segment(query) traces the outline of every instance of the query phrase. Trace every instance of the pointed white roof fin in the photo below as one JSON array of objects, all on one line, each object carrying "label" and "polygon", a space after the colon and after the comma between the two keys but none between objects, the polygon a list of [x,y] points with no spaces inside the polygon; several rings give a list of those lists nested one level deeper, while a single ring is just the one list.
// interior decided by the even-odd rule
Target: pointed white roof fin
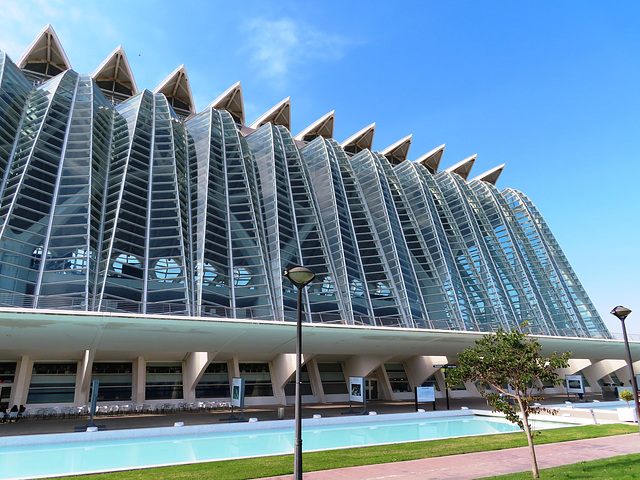
[{"label": "pointed white roof fin", "polygon": [[98,86],[103,92],[119,94],[127,98],[132,96],[139,92],[126,55],[122,46],[118,46],[96,69],[91,75]]},{"label": "pointed white roof fin", "polygon": [[437,171],[445,149],[445,143],[439,146],[423,155],[419,158],[414,161],[420,163],[426,167],[430,172],[435,174]]},{"label": "pointed white roof fin", "polygon": [[310,142],[319,136],[328,139],[333,137],[335,114],[335,109],[314,122],[296,136],[294,140]]},{"label": "pointed white roof fin", "polygon": [[192,93],[185,66],[183,64],[177,68],[162,82],[154,89],[153,93],[163,93],[178,115],[187,117],[191,114],[196,113],[195,104]]},{"label": "pointed white roof fin", "polygon": [[250,127],[256,129],[267,123],[271,123],[274,125],[280,125],[284,126],[290,131],[290,120],[291,106],[290,97],[288,97],[277,104],[251,124]]},{"label": "pointed white roof fin", "polygon": [[68,58],[51,24],[48,24],[39,34],[25,52],[16,65],[23,70],[34,72],[46,78],[50,78],[64,71],[72,68]]},{"label": "pointed white roof fin", "polygon": [[459,175],[466,181],[477,157],[477,153],[465,159],[446,169],[445,171],[452,173],[455,173]]},{"label": "pointed white roof fin", "polygon": [[479,181],[483,181],[491,184],[495,186],[495,185],[503,170],[506,164],[502,164],[487,171],[479,175],[471,180],[472,181],[478,180]]},{"label": "pointed white roof fin", "polygon": [[385,149],[380,153],[386,157],[394,166],[406,160],[407,158],[412,139],[412,135],[408,135]]},{"label": "pointed white roof fin", "polygon": [[236,121],[242,125],[245,123],[244,107],[241,83],[237,82],[228,89],[210,104],[207,108],[213,108],[217,110],[225,110],[229,112]]},{"label": "pointed white roof fin", "polygon": [[372,148],[373,139],[375,131],[375,123],[372,123],[350,137],[341,144],[342,147],[346,152],[355,154],[363,150]]}]

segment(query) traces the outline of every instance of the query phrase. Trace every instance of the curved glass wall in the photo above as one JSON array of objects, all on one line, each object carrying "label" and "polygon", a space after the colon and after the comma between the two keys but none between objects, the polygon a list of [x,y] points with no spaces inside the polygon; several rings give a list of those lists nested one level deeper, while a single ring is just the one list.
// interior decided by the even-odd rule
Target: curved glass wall
[{"label": "curved glass wall", "polygon": [[209,108],[182,121],[164,95],[144,90],[116,106],[109,104],[91,77],[68,70],[34,88],[5,54],[0,52],[0,307],[54,308],[282,321],[296,320],[297,292],[282,272],[293,265],[305,265],[317,275],[304,293],[306,321],[360,325],[488,331],[519,328],[524,320],[535,334],[611,338],[539,211],[524,194],[510,189],[500,191],[485,181],[467,182],[453,172],[432,173],[422,164],[405,161],[392,165],[381,153],[365,150],[349,154],[333,139],[308,137],[309,142],[294,140],[286,127],[269,124],[254,129],[238,124],[229,112]]}]

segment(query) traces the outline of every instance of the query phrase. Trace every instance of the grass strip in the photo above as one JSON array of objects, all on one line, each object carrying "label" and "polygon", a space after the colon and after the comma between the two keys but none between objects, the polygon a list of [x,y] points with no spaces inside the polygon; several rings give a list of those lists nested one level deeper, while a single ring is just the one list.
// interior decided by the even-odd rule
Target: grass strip
[{"label": "grass strip", "polygon": [[[468,453],[497,450],[527,446],[526,435],[522,432],[515,433],[446,439],[368,447],[313,452],[304,454],[304,472],[356,466],[395,462]],[[143,469],[92,475],[90,480],[166,480],[183,479],[202,480],[214,478],[218,480],[242,480],[288,474],[293,473],[293,455],[276,456],[212,462],[174,466]],[[637,432],[636,425],[612,424],[610,425],[594,425],[543,430],[535,438],[535,444],[543,444],[632,433]],[[78,476],[57,478],[77,479]]]},{"label": "grass strip", "polygon": [[[569,480],[582,480],[586,479],[593,480],[610,480],[633,479],[640,479],[640,470],[638,466],[640,463],[640,454],[631,454],[620,456],[612,457],[557,467],[540,470],[540,479]],[[526,472],[490,477],[484,480],[517,480],[532,479],[531,470]]]}]

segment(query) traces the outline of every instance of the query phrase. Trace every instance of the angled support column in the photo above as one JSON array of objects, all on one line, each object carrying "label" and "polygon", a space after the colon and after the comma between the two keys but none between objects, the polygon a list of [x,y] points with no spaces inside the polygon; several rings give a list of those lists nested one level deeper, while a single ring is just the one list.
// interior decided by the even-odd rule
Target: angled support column
[{"label": "angled support column", "polygon": [[186,402],[194,402],[196,399],[195,394],[195,390],[198,383],[211,362],[215,358],[216,354],[215,352],[189,352],[184,359],[183,380],[183,397]]},{"label": "angled support column", "polygon": [[384,400],[396,400],[391,387],[389,379],[383,364],[382,363],[375,371],[378,381],[378,393],[379,399]]},{"label": "angled support column", "polygon": [[144,357],[138,356],[132,363],[132,401],[139,404],[144,403],[146,399],[145,397],[146,383],[146,361]]},{"label": "angled support column", "polygon": [[348,377],[356,376],[359,377],[365,377],[379,367],[392,356],[355,355],[350,357],[345,363],[346,381],[348,385],[349,382]]},{"label": "angled support column", "polygon": [[[441,356],[414,356],[405,362],[405,370],[412,388],[415,388],[420,386],[432,375],[440,370],[436,365],[446,365],[448,361],[447,357]],[[436,375],[437,384],[442,391],[444,387],[441,376]]]},{"label": "angled support column", "polygon": [[74,399],[74,405],[86,405],[89,401],[89,396],[92,374],[92,367],[96,352],[95,350],[85,350],[82,360],[78,363],[78,369]]},{"label": "angled support column", "polygon": [[[624,386],[631,387],[631,382],[629,376],[629,370],[626,361],[625,361],[623,366],[615,370],[615,375],[619,378],[621,382],[624,382]],[[633,370],[636,375],[640,374],[640,360],[633,363]]]},{"label": "angled support column", "polygon": [[549,388],[544,391],[552,391],[567,393],[566,384],[564,380],[566,375],[572,375],[577,373],[591,365],[591,361],[588,359],[569,359],[569,365],[567,368],[559,369],[556,371],[559,377],[563,382],[555,388]]},{"label": "angled support column", "polygon": [[[296,354],[279,354],[271,361],[271,376],[274,394],[279,404],[286,405],[286,400],[285,387],[287,384],[295,374],[296,368]],[[303,354],[301,357],[301,364],[305,365],[313,356]]]},{"label": "angled support column", "polygon": [[318,403],[326,403],[326,398],[323,387],[317,362],[315,358],[311,358],[306,364],[312,389]]},{"label": "angled support column", "polygon": [[11,395],[10,402],[11,405],[24,405],[26,404],[33,366],[33,361],[29,355],[23,355],[17,363],[14,378],[14,382]]},{"label": "angled support column", "polygon": [[237,357],[232,357],[228,362],[229,385],[233,384],[232,383],[232,379],[235,377],[240,377],[239,361]]},{"label": "angled support column", "polygon": [[[598,361],[595,361],[589,366],[585,368],[582,372],[594,392],[601,392],[602,390],[598,382],[598,381],[614,372],[626,367],[626,362],[623,360],[602,360]],[[628,372],[627,374],[624,376],[628,376]]]}]

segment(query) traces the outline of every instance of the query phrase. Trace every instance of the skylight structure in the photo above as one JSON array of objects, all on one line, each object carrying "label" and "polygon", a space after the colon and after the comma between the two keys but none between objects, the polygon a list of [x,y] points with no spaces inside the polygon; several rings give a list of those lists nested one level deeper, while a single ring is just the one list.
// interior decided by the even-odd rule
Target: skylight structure
[{"label": "skylight structure", "polygon": [[195,104],[185,66],[182,65],[177,68],[159,85],[154,89],[153,93],[160,93],[164,95],[175,112],[181,119],[185,119],[196,113]]},{"label": "skylight structure", "polygon": [[408,154],[412,139],[412,135],[409,135],[391,145],[382,151],[381,154],[387,158],[392,165],[396,165],[406,160],[408,156]]},{"label": "skylight structure", "polygon": [[245,122],[244,107],[242,92],[242,88],[240,82],[237,82],[210,104],[209,106],[217,110],[222,110],[227,111],[238,124],[243,125]]},{"label": "skylight structure", "polygon": [[269,123],[273,125],[280,125],[290,130],[291,120],[291,104],[290,97],[287,97],[266,112],[249,126],[253,129],[257,129],[266,124]]},{"label": "skylight structure", "polygon": [[40,33],[26,51],[18,62],[18,66],[22,69],[26,77],[35,83],[39,83],[59,74],[66,70],[71,69],[71,65],[63,48],[52,26],[49,23]]},{"label": "skylight structure", "polygon": [[318,137],[322,137],[328,139],[333,137],[335,115],[335,111],[331,111],[322,117],[298,134],[295,138],[296,140],[301,141],[309,142]]},{"label": "skylight structure", "polygon": [[111,53],[93,73],[92,77],[105,96],[114,104],[120,103],[139,92],[126,55],[121,45]]},{"label": "skylight structure", "polygon": [[423,165],[428,169],[430,173],[434,174],[438,171],[439,165],[443,155],[445,146],[444,144],[443,144],[428,152],[414,161]]},{"label": "skylight structure", "polygon": [[353,135],[343,142],[341,146],[347,154],[355,154],[366,149],[372,149],[375,130],[375,123],[373,123]]}]

